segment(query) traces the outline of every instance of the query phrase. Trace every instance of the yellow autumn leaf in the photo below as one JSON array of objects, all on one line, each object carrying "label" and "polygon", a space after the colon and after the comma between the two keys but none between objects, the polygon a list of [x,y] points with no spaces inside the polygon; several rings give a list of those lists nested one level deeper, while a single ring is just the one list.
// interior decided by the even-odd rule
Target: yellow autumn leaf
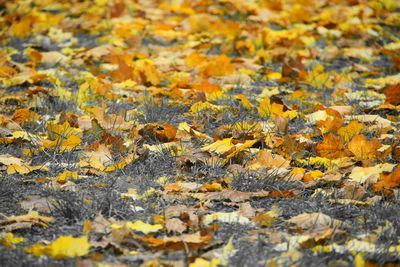
[{"label": "yellow autumn leaf", "polygon": [[253,106],[246,96],[242,94],[239,94],[235,96],[235,99],[239,100],[242,106],[246,108],[247,109],[252,109],[253,107]]},{"label": "yellow autumn leaf", "polygon": [[77,171],[70,171],[66,170],[58,175],[56,179],[58,183],[64,184],[68,179],[77,179],[79,178],[78,173]]},{"label": "yellow autumn leaf", "polygon": [[37,170],[44,171],[48,171],[48,167],[46,166],[32,166],[24,164],[21,165],[17,164],[11,164],[7,166],[7,174],[12,174],[16,173],[21,174],[27,174],[33,171]]},{"label": "yellow autumn leaf", "polygon": [[204,146],[201,148],[203,151],[207,151],[214,152],[218,154],[223,154],[231,150],[231,149],[236,146],[232,143],[232,138],[224,138],[226,139],[218,140],[211,144]]},{"label": "yellow autumn leaf", "polygon": [[24,241],[24,238],[22,237],[15,237],[13,233],[9,232],[7,233],[0,233],[0,243],[1,243],[7,248],[15,248],[15,244],[18,244]]},{"label": "yellow autumn leaf", "polygon": [[49,139],[54,140],[60,139],[61,138],[65,139],[71,136],[72,135],[81,136],[83,131],[79,128],[71,127],[69,123],[67,121],[62,124],[61,125],[55,122],[48,122],[47,125],[48,135]]},{"label": "yellow autumn leaf", "polygon": [[211,262],[202,258],[196,258],[196,260],[192,263],[189,264],[189,267],[206,267],[204,266],[210,267],[214,267],[211,263]]},{"label": "yellow autumn leaf", "polygon": [[91,246],[86,235],[81,237],[75,238],[71,236],[60,236],[57,240],[47,245],[36,244],[26,249],[27,252],[37,256],[47,255],[55,259],[63,259],[84,256],[88,254]]},{"label": "yellow autumn leaf", "polygon": [[393,85],[399,83],[400,83],[400,73],[398,74],[392,75],[379,78],[370,78],[366,79],[364,83],[366,87],[374,88],[377,89],[381,89],[387,86],[388,85]]},{"label": "yellow autumn leaf", "polygon": [[259,107],[257,109],[260,116],[264,118],[269,117],[271,116],[272,112],[272,108],[269,97],[265,97],[260,101]]},{"label": "yellow autumn leaf", "polygon": [[179,132],[180,131],[184,131],[199,138],[205,138],[210,139],[210,137],[209,136],[205,134],[195,130],[186,122],[181,122],[178,127]]},{"label": "yellow autumn leaf", "polygon": [[366,266],[366,263],[364,259],[361,254],[362,253],[358,253],[354,258],[354,267],[362,267]]},{"label": "yellow autumn leaf", "polygon": [[282,78],[282,74],[279,72],[272,72],[267,74],[267,79],[270,80],[278,80]]},{"label": "yellow autumn leaf", "polygon": [[142,59],[135,61],[134,73],[137,77],[141,77],[141,76],[145,78],[144,82],[148,82],[152,84],[153,85],[157,85],[160,83],[161,77],[159,72],[156,68],[153,61],[149,59]]},{"label": "yellow autumn leaf", "polygon": [[260,105],[257,109],[260,116],[264,118],[267,118],[272,116],[273,115],[277,116],[281,116],[285,118],[293,119],[293,118],[297,117],[297,111],[295,110],[288,110],[284,111],[284,106],[280,104],[276,103],[271,103],[270,98],[268,97],[264,97],[263,99],[259,100]]},{"label": "yellow autumn leaf", "polygon": [[61,137],[53,141],[51,140],[44,140],[43,139],[42,144],[44,148],[52,148],[57,149],[57,150],[62,152],[71,151],[77,148],[77,147],[81,142],[81,138],[78,136],[74,135],[70,135],[69,137],[65,139]]},{"label": "yellow autumn leaf", "polygon": [[353,168],[351,174],[350,172],[349,178],[352,182],[353,181],[360,183],[364,183],[368,180],[371,183],[375,183],[378,179],[379,181],[380,174],[384,172],[391,172],[396,165],[395,164],[383,163],[384,164],[379,164],[372,167],[357,167]]},{"label": "yellow autumn leaf", "polygon": [[339,128],[337,132],[344,142],[348,142],[353,136],[359,134],[364,128],[364,124],[354,120],[352,120],[348,125],[343,127]]},{"label": "yellow autumn leaf", "polygon": [[163,228],[164,227],[160,224],[149,224],[144,222],[140,220],[133,222],[126,222],[126,223],[122,225],[117,223],[112,224],[111,227],[113,229],[120,229],[124,227],[131,230],[141,232],[145,234],[147,234],[157,232]]}]

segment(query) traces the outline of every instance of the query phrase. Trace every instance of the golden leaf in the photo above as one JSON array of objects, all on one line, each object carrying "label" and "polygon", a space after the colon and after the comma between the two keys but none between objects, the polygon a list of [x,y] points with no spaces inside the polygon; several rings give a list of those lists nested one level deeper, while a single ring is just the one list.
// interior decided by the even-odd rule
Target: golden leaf
[{"label": "golden leaf", "polygon": [[47,245],[36,244],[26,249],[27,252],[37,256],[47,255],[55,259],[63,259],[84,256],[88,254],[91,246],[86,235],[81,237],[75,238],[71,236],[60,236],[57,240]]},{"label": "golden leaf", "polygon": [[354,136],[348,145],[349,150],[358,158],[365,159],[372,159],[376,158],[377,154],[377,150],[381,147],[381,144],[378,139],[375,139],[369,140],[363,135],[357,134],[359,135]]}]

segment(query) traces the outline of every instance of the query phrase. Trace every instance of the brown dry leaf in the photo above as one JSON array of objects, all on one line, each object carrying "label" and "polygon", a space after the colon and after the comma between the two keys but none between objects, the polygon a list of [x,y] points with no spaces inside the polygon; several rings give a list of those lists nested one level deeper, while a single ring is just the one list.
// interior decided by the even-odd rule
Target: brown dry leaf
[{"label": "brown dry leaf", "polygon": [[52,198],[48,198],[42,197],[38,195],[30,195],[32,196],[27,196],[24,200],[20,201],[19,204],[24,210],[29,210],[33,209],[37,210],[41,212],[50,212],[51,210],[51,203],[55,200]]},{"label": "brown dry leaf", "polygon": [[104,234],[107,232],[111,224],[115,222],[116,221],[111,218],[112,219],[108,219],[104,218],[101,214],[97,215],[91,223],[91,231],[95,233]]},{"label": "brown dry leaf", "polygon": [[176,218],[170,218],[172,219],[167,219],[165,222],[165,227],[168,232],[173,233],[179,233],[179,234],[183,233],[186,229],[187,228],[185,224],[180,219]]},{"label": "brown dry leaf", "polygon": [[141,136],[146,137],[155,138],[159,141],[165,143],[165,142],[169,142],[174,140],[177,132],[176,128],[170,124],[163,124],[149,123],[151,124],[142,125],[137,128],[137,131]]},{"label": "brown dry leaf", "polygon": [[307,229],[311,229],[323,227],[328,226],[341,226],[342,222],[339,220],[333,219],[329,216],[322,213],[302,213],[298,215],[293,217],[288,220],[288,223],[293,224],[300,228]]},{"label": "brown dry leaf", "polygon": [[357,158],[364,159],[374,159],[376,158],[378,149],[382,146],[378,139],[373,139],[369,140],[363,135],[358,134],[357,136],[356,134],[348,144],[348,148]]},{"label": "brown dry leaf", "polygon": [[52,65],[59,64],[67,64],[69,60],[69,58],[61,53],[56,51],[52,51],[48,52],[41,52],[41,63]]},{"label": "brown dry leaf", "polygon": [[250,161],[247,165],[248,169],[255,170],[263,168],[269,169],[272,168],[278,168],[285,169],[289,167],[290,167],[290,162],[284,158],[278,155],[273,156],[271,152],[265,150],[261,150],[258,154],[258,156],[256,160]]},{"label": "brown dry leaf", "polygon": [[207,233],[196,232],[192,234],[186,234],[178,236],[165,237],[162,239],[155,238],[150,236],[141,237],[141,241],[145,242],[149,247],[156,249],[180,250],[186,247],[193,249],[200,248],[206,246],[211,239],[213,234]]},{"label": "brown dry leaf", "polygon": [[19,109],[15,111],[12,117],[12,120],[17,123],[21,125],[26,122],[29,122],[39,120],[41,116],[38,114],[32,111],[31,111],[27,108],[22,108],[24,109]]},{"label": "brown dry leaf", "polygon": [[389,103],[395,105],[400,105],[400,83],[395,84],[391,85],[390,85],[386,87],[383,91],[386,97],[386,103]]},{"label": "brown dry leaf", "polygon": [[345,182],[343,186],[340,191],[342,192],[342,194],[343,198],[347,199],[362,200],[367,193],[366,189],[363,186],[356,182]]},{"label": "brown dry leaf", "polygon": [[253,218],[255,216],[256,212],[255,208],[254,210],[253,208],[249,202],[244,202],[246,203],[241,203],[239,206],[239,214],[245,217],[249,218]]},{"label": "brown dry leaf", "polygon": [[196,210],[195,208],[190,208],[183,205],[178,205],[174,206],[171,206],[166,209],[165,214],[166,217],[169,218],[175,217],[179,217],[179,219],[185,223],[190,227],[195,227],[195,228],[199,226],[199,217],[195,214]]},{"label": "brown dry leaf", "polygon": [[99,145],[98,145],[96,149],[92,151],[85,151],[79,163],[80,167],[89,167],[102,171],[106,168],[104,167],[111,165],[113,157],[112,156],[110,151],[105,145],[101,144]]},{"label": "brown dry leaf", "polygon": [[215,200],[229,200],[233,202],[241,202],[246,201],[252,198],[262,198],[270,196],[270,192],[265,191],[251,192],[244,192],[232,190],[223,190],[219,192],[197,193],[187,193],[188,196],[199,199],[200,200],[206,200],[210,201]]},{"label": "brown dry leaf", "polygon": [[2,229],[7,232],[8,232],[21,229],[29,229],[34,225],[38,225],[42,227],[46,228],[48,224],[49,223],[54,221],[53,217],[42,216],[36,211],[30,211],[24,215],[14,216],[14,215],[7,217],[7,219],[0,222],[0,229]]}]

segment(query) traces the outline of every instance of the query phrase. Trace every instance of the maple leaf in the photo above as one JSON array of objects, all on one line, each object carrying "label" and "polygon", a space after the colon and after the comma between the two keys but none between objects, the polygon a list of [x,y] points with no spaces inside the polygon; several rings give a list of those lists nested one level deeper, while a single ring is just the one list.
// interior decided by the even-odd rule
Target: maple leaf
[{"label": "maple leaf", "polygon": [[390,171],[396,166],[393,164],[386,163],[382,164],[379,164],[372,167],[354,167],[349,177],[352,181],[355,181],[360,183],[364,183],[367,181],[370,183],[375,183],[379,178],[381,173]]},{"label": "maple leaf", "polygon": [[382,173],[380,179],[377,183],[373,185],[373,190],[378,191],[380,191],[384,189],[389,189],[400,186],[400,165],[398,165],[393,172],[392,172],[388,174],[387,175]]},{"label": "maple leaf", "polygon": [[398,105],[400,104],[400,93],[399,95],[400,87],[400,83],[398,83],[396,84],[390,85],[386,87],[383,91],[386,97],[386,102],[391,104]]},{"label": "maple leaf", "polygon": [[267,212],[256,215],[252,220],[255,223],[261,226],[268,227],[270,227],[281,212],[280,212],[279,208],[275,207],[273,209]]},{"label": "maple leaf", "polygon": [[345,126],[340,128],[337,132],[344,142],[348,142],[353,136],[358,134],[364,129],[364,125],[358,121],[352,120],[349,124]]},{"label": "maple leaf", "polygon": [[328,109],[326,110],[327,118],[324,120],[317,120],[316,123],[317,128],[321,131],[322,134],[325,134],[329,132],[333,132],[339,129],[342,125],[344,121],[340,113],[333,109]]},{"label": "maple leaf", "polygon": [[322,156],[331,159],[335,159],[348,156],[348,152],[341,140],[340,138],[331,133],[325,135],[323,141],[316,146],[316,150],[318,154]]},{"label": "maple leaf", "polygon": [[358,134],[357,136],[356,134],[348,144],[348,148],[357,158],[368,159],[372,159],[376,158],[377,154],[377,150],[381,147],[379,140],[375,139],[369,140],[363,135]]},{"label": "maple leaf", "polygon": [[256,169],[265,168],[287,168],[290,166],[290,162],[278,155],[273,156],[271,152],[269,151],[261,150],[258,154],[258,156],[256,160],[251,161],[247,164],[249,169],[256,170]]}]

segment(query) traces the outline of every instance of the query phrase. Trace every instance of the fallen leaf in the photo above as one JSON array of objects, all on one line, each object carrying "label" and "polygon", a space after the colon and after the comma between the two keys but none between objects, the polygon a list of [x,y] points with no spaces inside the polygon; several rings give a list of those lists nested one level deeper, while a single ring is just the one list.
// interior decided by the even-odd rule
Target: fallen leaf
[{"label": "fallen leaf", "polygon": [[337,132],[344,142],[347,142],[351,140],[353,136],[357,135],[364,129],[364,125],[358,121],[352,120],[349,124],[345,126],[340,128]]},{"label": "fallen leaf", "polygon": [[186,229],[187,228],[185,224],[179,219],[175,218],[170,218],[172,219],[167,219],[165,223],[165,226],[168,232],[177,233],[183,233]]},{"label": "fallen leaf", "polygon": [[271,152],[265,150],[261,150],[258,154],[258,156],[256,160],[250,161],[247,165],[249,169],[256,170],[262,168],[268,168],[266,169],[273,168],[280,168],[285,169],[289,167],[291,163],[284,158],[278,155],[273,156]]},{"label": "fallen leaf", "polygon": [[81,237],[75,238],[71,236],[61,236],[53,242],[47,245],[35,244],[25,249],[28,253],[32,254],[38,257],[43,255],[47,255],[55,259],[63,259],[84,256],[88,254],[91,246],[86,235]]},{"label": "fallen leaf", "polygon": [[124,227],[131,230],[141,232],[145,234],[153,233],[158,231],[162,229],[163,227],[162,225],[158,224],[151,224],[145,223],[142,221],[139,220],[132,223],[133,222],[127,222],[121,225],[122,224],[116,223],[112,224],[111,227],[113,229],[120,229]]},{"label": "fallen leaf", "polygon": [[388,174],[387,175],[382,173],[380,179],[377,183],[373,185],[373,190],[377,191],[381,191],[385,189],[389,189],[400,186],[400,165],[398,165],[395,170]]},{"label": "fallen leaf", "polygon": [[368,181],[368,183],[376,183],[379,178],[381,173],[386,172],[390,172],[397,165],[393,164],[385,163],[383,164],[379,164],[372,167],[355,167],[353,168],[351,173],[349,176],[350,180],[360,183],[364,183]]},{"label": "fallen leaf", "polygon": [[232,138],[226,138],[222,140],[217,140],[217,141],[213,143],[202,147],[202,148],[203,151],[207,151],[214,152],[218,154],[223,154],[229,151],[233,148],[234,148],[234,144],[232,142]]},{"label": "fallen leaf", "polygon": [[339,137],[336,136],[331,133],[327,134],[329,135],[325,135],[323,141],[316,146],[316,150],[318,154],[324,157],[331,159],[335,159],[348,156],[349,154],[347,150]]},{"label": "fallen leaf", "polygon": [[251,221],[247,218],[241,215],[237,212],[217,212],[215,213],[209,214],[204,216],[203,221],[204,225],[209,225],[215,221],[227,223],[232,223],[247,224],[251,224]]},{"label": "fallen leaf", "polygon": [[288,223],[293,224],[300,228],[307,229],[317,228],[327,226],[341,226],[342,222],[338,220],[334,219],[333,219],[329,216],[322,213],[302,213],[298,215],[293,217],[288,220]]},{"label": "fallen leaf", "polygon": [[15,245],[20,243],[24,241],[25,239],[22,237],[15,237],[13,233],[9,232],[7,233],[0,233],[0,243],[1,243],[7,248],[15,249],[16,247]]},{"label": "fallen leaf", "polygon": [[376,158],[377,154],[377,150],[381,147],[379,140],[375,139],[368,140],[364,135],[359,134],[354,136],[348,145],[348,149],[358,158],[365,159],[372,159]]},{"label": "fallen leaf", "polygon": [[28,196],[23,200],[19,202],[20,205],[22,209],[28,210],[35,209],[41,212],[49,212],[51,209],[51,203],[55,200],[52,198],[48,198],[42,197],[38,195],[31,195],[29,196]]},{"label": "fallen leaf", "polygon": [[5,220],[1,221],[0,222],[0,229],[2,229],[8,232],[20,229],[29,229],[34,225],[38,225],[44,228],[47,228],[48,224],[49,223],[54,221],[54,217],[42,216],[36,211],[32,211],[32,210],[27,213],[28,214],[16,216],[12,215],[13,216],[8,216]]}]

